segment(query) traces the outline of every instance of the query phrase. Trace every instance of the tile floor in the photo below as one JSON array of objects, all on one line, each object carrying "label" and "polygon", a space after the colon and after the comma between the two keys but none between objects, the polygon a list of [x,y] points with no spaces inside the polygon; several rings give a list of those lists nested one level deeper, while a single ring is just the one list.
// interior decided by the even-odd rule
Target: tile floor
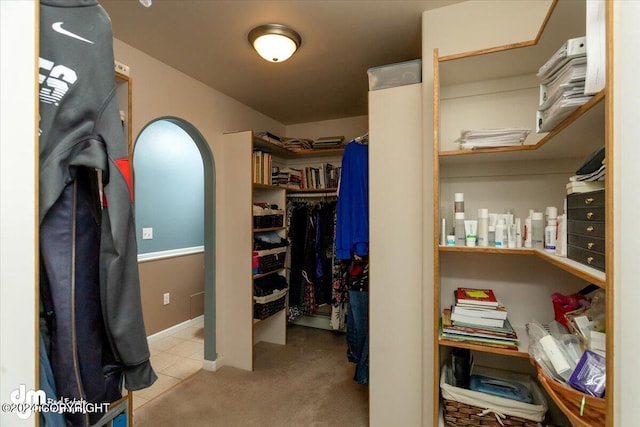
[{"label": "tile floor", "polygon": [[151,356],[150,360],[153,368],[158,377],[157,381],[150,387],[133,393],[133,406],[135,410],[193,374],[202,368],[204,356],[204,320],[200,321],[186,328],[154,341],[149,344]]}]

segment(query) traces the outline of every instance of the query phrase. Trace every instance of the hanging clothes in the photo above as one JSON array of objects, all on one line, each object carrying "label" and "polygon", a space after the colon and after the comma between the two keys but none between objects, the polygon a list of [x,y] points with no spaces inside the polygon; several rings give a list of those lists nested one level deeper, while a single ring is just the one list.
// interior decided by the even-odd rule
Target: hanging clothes
[{"label": "hanging clothes", "polygon": [[[50,343],[50,361],[58,397],[98,403],[116,401],[121,395],[122,377],[128,390],[138,390],[150,386],[157,378],[149,362],[149,352],[143,320],[140,296],[130,168],[127,147],[119,115],[115,80],[111,25],[108,15],[96,0],[40,0],[39,96],[40,126],[39,155],[39,206],[41,273],[41,292]],[[87,426],[96,422],[103,414],[66,413],[67,422],[74,426]]]},{"label": "hanging clothes", "polygon": [[337,208],[336,241],[336,258],[346,260],[350,260],[353,254],[360,256],[368,256],[369,246],[368,173],[368,145],[353,141],[347,144],[343,157],[339,191],[339,200]]},{"label": "hanging clothes", "polygon": [[334,246],[334,223],[336,204],[335,200],[321,202],[289,202],[288,213],[290,219],[288,236],[291,247],[290,280],[289,300],[291,320],[301,314],[314,314],[318,306],[330,303],[332,296],[332,277]]},{"label": "hanging clothes", "polygon": [[[337,211],[336,234],[336,257],[348,265],[346,273],[339,278],[335,274],[342,274],[340,270],[334,271],[334,289],[348,289],[348,308],[346,317],[347,337],[347,359],[356,365],[354,380],[360,384],[368,384],[369,333],[368,329],[369,317],[368,275],[369,233],[368,189],[368,134],[351,141],[346,147],[343,158]],[[344,283],[336,283],[343,278]]]}]

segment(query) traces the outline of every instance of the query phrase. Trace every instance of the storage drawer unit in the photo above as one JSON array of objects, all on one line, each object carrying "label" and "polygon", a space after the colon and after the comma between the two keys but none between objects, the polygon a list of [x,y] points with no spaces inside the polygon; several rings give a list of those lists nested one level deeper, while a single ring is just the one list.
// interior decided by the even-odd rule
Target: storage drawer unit
[{"label": "storage drawer unit", "polygon": [[605,228],[605,193],[603,189],[595,192],[583,193],[575,193],[567,196],[567,254],[568,258],[605,272],[606,241]]}]

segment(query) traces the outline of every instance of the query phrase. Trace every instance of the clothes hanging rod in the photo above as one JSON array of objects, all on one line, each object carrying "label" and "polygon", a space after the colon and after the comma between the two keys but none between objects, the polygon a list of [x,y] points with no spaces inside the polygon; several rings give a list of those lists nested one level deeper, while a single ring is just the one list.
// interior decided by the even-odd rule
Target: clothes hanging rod
[{"label": "clothes hanging rod", "polygon": [[330,196],[337,197],[337,193],[334,191],[332,192],[324,192],[302,193],[293,193],[287,194],[288,199],[289,198],[312,198],[325,197]]}]

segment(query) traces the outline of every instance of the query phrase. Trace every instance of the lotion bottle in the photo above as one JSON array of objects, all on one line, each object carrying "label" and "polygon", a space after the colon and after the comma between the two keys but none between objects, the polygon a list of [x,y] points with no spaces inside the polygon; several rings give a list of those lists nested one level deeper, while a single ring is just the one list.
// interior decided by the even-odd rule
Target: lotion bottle
[{"label": "lotion bottle", "polygon": [[495,247],[500,248],[507,248],[507,233],[506,224],[504,218],[500,218],[495,228]]},{"label": "lotion bottle", "polygon": [[465,216],[465,212],[455,212],[455,246],[466,246],[466,236],[464,222]]},{"label": "lotion bottle", "polygon": [[477,242],[478,247],[487,247],[489,244],[488,232],[489,218],[488,209],[484,208],[485,209],[478,209],[478,219]]},{"label": "lotion bottle", "polygon": [[544,212],[534,212],[532,218],[531,222],[532,226],[532,238],[531,236],[532,247],[535,249],[544,249]]}]

